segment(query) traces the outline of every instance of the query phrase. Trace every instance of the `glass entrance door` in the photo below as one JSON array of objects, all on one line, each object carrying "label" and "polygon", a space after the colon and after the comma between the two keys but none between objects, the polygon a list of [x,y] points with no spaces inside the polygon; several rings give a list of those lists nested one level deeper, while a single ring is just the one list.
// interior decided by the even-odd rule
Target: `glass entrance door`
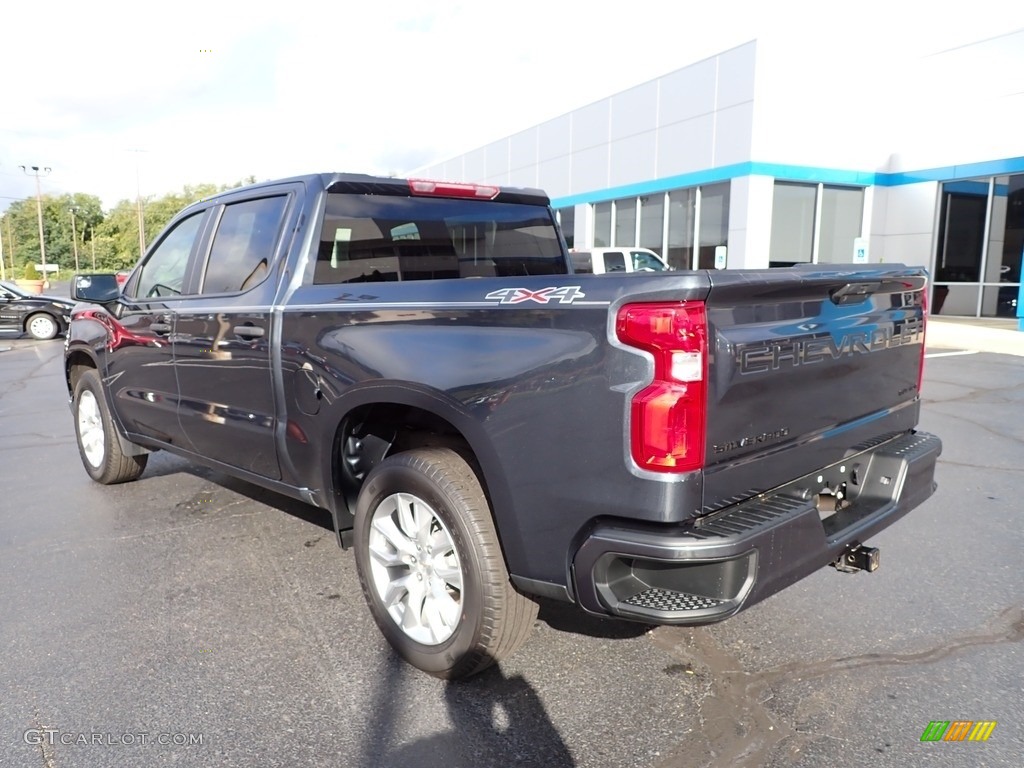
[{"label": "glass entrance door", "polygon": [[982,291],[981,316],[1015,317],[1021,274],[1022,259],[1024,255],[1024,174],[995,177],[990,230]]},{"label": "glass entrance door", "polygon": [[1024,257],[1024,174],[943,183],[940,213],[940,234],[936,256],[931,308],[932,314],[995,317],[1015,317],[1021,274],[1021,262]]}]

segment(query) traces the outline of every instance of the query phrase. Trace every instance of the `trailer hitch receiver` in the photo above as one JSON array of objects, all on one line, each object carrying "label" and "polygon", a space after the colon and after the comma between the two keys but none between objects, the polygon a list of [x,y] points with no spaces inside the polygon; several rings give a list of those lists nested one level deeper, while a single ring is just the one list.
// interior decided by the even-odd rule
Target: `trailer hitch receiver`
[{"label": "trailer hitch receiver", "polygon": [[880,564],[880,549],[872,547],[867,547],[859,543],[853,543],[843,553],[840,558],[830,565],[840,572],[853,573],[860,571],[875,572]]}]

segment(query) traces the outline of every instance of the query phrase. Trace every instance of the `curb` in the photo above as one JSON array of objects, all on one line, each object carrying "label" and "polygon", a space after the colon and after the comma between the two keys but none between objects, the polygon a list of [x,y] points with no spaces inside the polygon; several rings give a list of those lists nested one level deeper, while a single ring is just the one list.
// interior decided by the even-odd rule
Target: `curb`
[{"label": "curb", "polygon": [[926,334],[926,347],[966,350],[982,352],[990,352],[1024,357],[1024,332],[972,323],[956,323],[929,317]]}]

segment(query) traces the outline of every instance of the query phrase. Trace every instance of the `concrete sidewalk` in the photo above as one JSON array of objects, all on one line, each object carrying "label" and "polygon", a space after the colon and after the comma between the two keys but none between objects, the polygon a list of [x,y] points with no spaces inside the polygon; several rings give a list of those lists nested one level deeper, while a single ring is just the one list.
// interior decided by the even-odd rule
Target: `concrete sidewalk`
[{"label": "concrete sidewalk", "polygon": [[1013,318],[980,318],[962,317],[952,318],[929,317],[927,322],[926,337],[927,348],[967,350],[1015,355],[1024,357],[1024,331],[1017,330],[1017,320]]}]

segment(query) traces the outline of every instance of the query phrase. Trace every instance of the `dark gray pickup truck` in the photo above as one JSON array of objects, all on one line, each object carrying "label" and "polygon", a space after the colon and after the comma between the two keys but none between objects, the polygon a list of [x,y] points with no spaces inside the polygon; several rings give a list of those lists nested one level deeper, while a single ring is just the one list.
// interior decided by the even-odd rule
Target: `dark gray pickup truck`
[{"label": "dark gray pickup truck", "polygon": [[470,675],[507,656],[527,639],[540,597],[572,602],[589,612],[657,624],[699,624],[724,619],[830,563],[841,570],[875,570],[879,554],[862,543],[931,496],[940,440],[916,430],[923,360],[926,274],[903,266],[810,265],[796,269],[574,275],[547,197],[541,191],[328,173],[256,185],[206,199],[182,211],[159,236],[120,292],[112,275],[80,275],[71,289],[77,305],[66,343],[66,377],[85,471],[101,484],[133,480],[143,472],[149,451],[162,449],[330,511],[341,546],[353,548],[365,597],[380,629],[401,656],[424,671],[448,679]]}]

